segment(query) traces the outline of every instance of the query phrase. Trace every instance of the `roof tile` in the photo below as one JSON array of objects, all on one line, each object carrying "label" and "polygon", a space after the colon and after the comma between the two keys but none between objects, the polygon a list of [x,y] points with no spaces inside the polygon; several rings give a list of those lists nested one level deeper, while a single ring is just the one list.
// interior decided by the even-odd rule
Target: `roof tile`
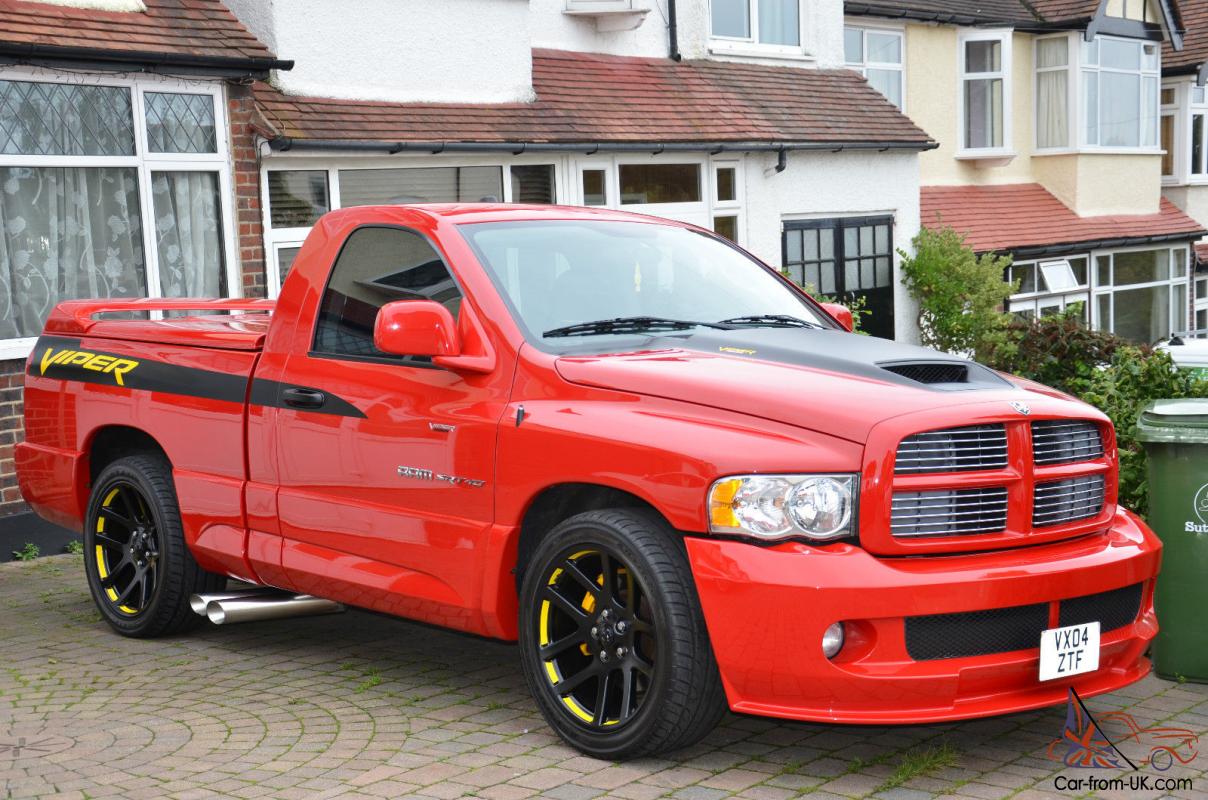
[{"label": "roof tile", "polygon": [[250,33],[219,0],[144,0],[146,12],[119,12],[53,5],[23,0],[0,0],[0,44],[96,48],[117,54],[154,52],[205,58],[274,59],[274,54]]},{"label": "roof tile", "polygon": [[844,144],[880,142],[927,146],[931,139],[854,71],[809,69],[708,61],[675,62],[664,58],[634,58],[540,49],[533,51],[533,84],[537,99],[531,103],[477,104],[402,104],[288,96],[263,83],[255,85],[255,95],[263,113],[284,135],[297,139],[400,142],[515,142],[540,143],[693,142],[697,141]]},{"label": "roof tile", "polygon": [[1164,73],[1174,68],[1196,68],[1208,62],[1208,0],[1183,0],[1179,4],[1179,14],[1185,31],[1183,37],[1183,50],[1174,51],[1169,41],[1164,42],[1161,60]]},{"label": "roof tile", "polygon": [[849,14],[927,19],[954,24],[989,23],[1001,23],[1023,25],[1038,23],[1051,24],[1085,22],[1093,18],[1102,0],[896,0],[847,0],[844,7]]},{"label": "roof tile", "polygon": [[977,252],[1021,250],[1027,248],[1069,245],[1116,239],[1143,239],[1151,237],[1184,234],[1191,240],[1205,233],[1204,227],[1163,197],[1157,214],[1079,216],[1038,183],[982,186],[926,186],[921,188],[921,221],[926,228],[949,226],[967,236],[966,243]]}]

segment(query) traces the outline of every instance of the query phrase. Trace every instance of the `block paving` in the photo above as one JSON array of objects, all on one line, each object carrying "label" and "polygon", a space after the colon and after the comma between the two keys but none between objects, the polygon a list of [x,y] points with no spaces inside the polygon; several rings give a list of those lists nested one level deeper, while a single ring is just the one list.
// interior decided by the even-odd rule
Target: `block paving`
[{"label": "block paving", "polygon": [[[364,612],[221,627],[207,625],[183,637],[146,641],[119,638],[100,620],[85,587],[81,556],[66,555],[0,565],[0,798],[306,798],[457,798],[590,800],[599,797],[690,800],[874,797],[886,800],[925,800],[929,798],[1208,797],[1208,686],[1149,678],[1122,691],[1086,701],[1093,712],[1124,709],[1142,724],[1184,727],[1204,739],[1194,760],[1167,770],[1069,769],[1045,754],[1064,723],[1064,708],[952,724],[899,727],[854,727],[791,723],[731,715],[701,744],[668,756],[615,764],[583,757],[551,735],[525,690],[515,647]],[[1191,778],[1191,786],[1168,791],[1057,791],[1055,778],[1090,775],[1102,778],[1136,775]],[[1120,748],[1135,761],[1145,755],[1127,742]]]}]

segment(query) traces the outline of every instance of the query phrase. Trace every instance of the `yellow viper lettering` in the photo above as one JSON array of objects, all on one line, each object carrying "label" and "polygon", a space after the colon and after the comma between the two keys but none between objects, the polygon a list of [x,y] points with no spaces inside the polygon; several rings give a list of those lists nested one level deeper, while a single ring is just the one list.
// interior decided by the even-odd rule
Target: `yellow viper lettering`
[{"label": "yellow viper lettering", "polygon": [[41,374],[45,374],[46,370],[53,365],[77,366],[92,371],[111,374],[118,385],[124,386],[124,376],[139,365],[139,361],[84,351],[64,350],[57,351],[48,347],[43,354],[40,363]]}]

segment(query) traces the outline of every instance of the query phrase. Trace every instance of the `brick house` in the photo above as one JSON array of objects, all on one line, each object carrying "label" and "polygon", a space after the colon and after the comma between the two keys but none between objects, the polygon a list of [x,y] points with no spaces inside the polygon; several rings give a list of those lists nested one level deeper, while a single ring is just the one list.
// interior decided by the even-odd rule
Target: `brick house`
[{"label": "brick house", "polygon": [[1006,278],[1020,281],[1019,292],[1010,299],[1010,310],[1026,316],[1053,314],[1073,305],[1093,327],[1149,343],[1188,326],[1193,242],[1203,235],[1206,219],[1185,212],[1163,195],[1162,166],[1169,156],[1169,124],[1161,116],[1160,80],[1166,61],[1184,52],[1183,24],[1173,3],[1157,0],[1001,0],[967,2],[847,0],[847,64],[861,69],[942,145],[920,156],[922,225],[957,227],[977,250],[1010,253],[1016,259]]},{"label": "brick house", "polygon": [[[918,156],[937,143],[844,62],[842,0],[410,0],[406,26],[381,24],[399,10],[390,0],[361,0],[355,4],[316,0],[0,0],[0,210],[6,225],[0,236],[0,379],[4,386],[0,515],[23,512],[12,472],[11,448],[20,433],[20,386],[24,360],[50,305],[68,296],[275,295],[308,228],[327,209],[367,203],[483,200],[600,205],[685,220],[714,229],[826,294],[864,298],[877,335],[913,339],[913,306],[899,278],[897,247],[909,242],[919,225]],[[72,216],[31,212],[48,190]],[[27,225],[6,226],[18,211]]]}]

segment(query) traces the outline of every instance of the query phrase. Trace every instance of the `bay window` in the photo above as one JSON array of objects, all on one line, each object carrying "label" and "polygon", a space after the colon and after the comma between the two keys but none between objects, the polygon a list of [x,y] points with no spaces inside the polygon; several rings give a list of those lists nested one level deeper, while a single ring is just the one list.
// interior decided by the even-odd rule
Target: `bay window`
[{"label": "bay window", "polygon": [[898,108],[903,108],[903,32],[897,31],[847,26],[844,31],[845,59],[846,65],[864,75],[871,85]]},{"label": "bay window", "polygon": [[712,37],[737,42],[787,48],[801,48],[801,27],[800,0],[710,0],[710,31]]},{"label": "bay window", "polygon": [[1009,302],[1009,310],[1029,319],[1061,313],[1075,307],[1080,309],[1081,318],[1096,329],[1112,332],[1133,342],[1151,344],[1175,331],[1187,328],[1189,305],[1188,248],[1184,245],[1169,247],[1104,251],[1014,263],[1006,271],[1005,280],[1020,282]]},{"label": "bay window", "polygon": [[1008,282],[1019,281],[1019,286],[1009,303],[1009,308],[1013,313],[1026,318],[1042,317],[1062,313],[1079,303],[1084,322],[1089,314],[1089,291],[1088,258],[1084,256],[1042,260],[1037,262],[1017,262],[1007,268],[1005,278]]},{"label": "bay window", "polygon": [[1009,32],[980,32],[962,36],[960,40],[960,67],[961,147],[962,151],[1004,151],[1008,149],[1007,132],[1009,128],[1007,117],[1010,106],[1010,66],[1011,40]]},{"label": "bay window", "polygon": [[1036,93],[1036,148],[1065,148],[1069,146],[1069,37],[1063,36],[1036,39],[1035,47]]},{"label": "bay window", "polygon": [[1089,146],[1135,148],[1156,148],[1158,143],[1159,97],[1159,47],[1157,43],[1100,36],[1082,46],[1083,113],[1084,121],[1083,143]]},{"label": "bay window", "polygon": [[9,73],[0,83],[0,357],[19,357],[27,353],[51,309],[62,300],[86,297],[133,298],[152,296],[219,296],[237,292],[230,225],[229,170],[221,88],[212,84],[145,78],[74,79],[70,84],[38,72]]}]

